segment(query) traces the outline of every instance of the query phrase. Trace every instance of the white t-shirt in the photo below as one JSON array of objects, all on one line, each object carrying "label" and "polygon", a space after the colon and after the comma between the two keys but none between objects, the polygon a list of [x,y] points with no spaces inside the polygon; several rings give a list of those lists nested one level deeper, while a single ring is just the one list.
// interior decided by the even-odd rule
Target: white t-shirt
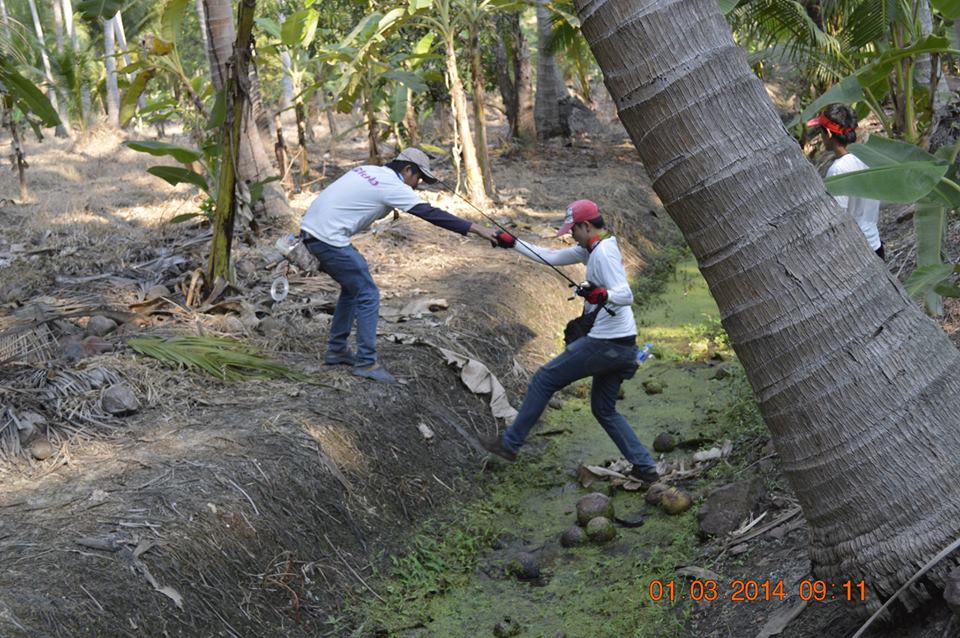
[{"label": "white t-shirt", "polygon": [[393,169],[379,166],[363,165],[351,169],[323,190],[311,203],[301,223],[301,229],[325,243],[340,247],[348,247],[352,236],[367,229],[376,221],[384,217],[393,209],[405,211],[424,203]]},{"label": "white t-shirt", "polygon": [[[838,205],[849,212],[858,225],[865,236],[872,250],[880,249],[881,243],[878,229],[880,201],[876,200],[849,196],[835,196]],[[868,169],[869,167],[852,153],[847,153],[834,161],[827,172],[827,177]]]},{"label": "white t-shirt", "polygon": [[[516,250],[530,259],[539,263],[546,262],[556,266],[583,263],[587,264],[586,274],[587,280],[606,289],[609,295],[606,306],[615,312],[615,317],[604,310],[600,311],[588,336],[600,339],[610,339],[637,335],[636,323],[632,310],[633,296],[616,239],[610,236],[596,244],[591,252],[577,245],[569,248],[553,250],[518,241],[515,246]],[[584,301],[584,312],[590,313],[596,306]]]}]

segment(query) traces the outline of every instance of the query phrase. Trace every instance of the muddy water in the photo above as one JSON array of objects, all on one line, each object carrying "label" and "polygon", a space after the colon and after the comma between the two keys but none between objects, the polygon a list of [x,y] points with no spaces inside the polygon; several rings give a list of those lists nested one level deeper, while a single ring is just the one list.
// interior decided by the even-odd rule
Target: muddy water
[{"label": "muddy water", "polygon": [[[559,637],[684,636],[684,609],[650,597],[651,580],[670,580],[677,565],[696,562],[695,509],[676,517],[645,504],[641,493],[612,492],[617,515],[645,516],[642,527],[618,527],[614,542],[565,550],[557,543],[562,532],[575,523],[575,501],[592,490],[607,492],[608,484],[600,482],[584,490],[576,480],[576,468],[581,464],[599,465],[620,455],[590,413],[587,380],[562,395],[563,408],[548,411],[517,464],[495,471],[485,498],[465,509],[451,524],[425,532],[397,574],[379,585],[387,601],[363,608],[360,635],[463,637],[486,636]],[[716,361],[705,362],[717,347],[723,348],[717,309],[692,260],[680,263],[661,294],[636,309],[640,341],[653,343],[657,357],[642,366],[635,378],[624,383],[624,398],[617,404],[648,447],[659,432],[670,431],[681,439],[720,434],[719,418],[731,400],[731,383],[715,380]],[[523,580],[507,574],[521,553],[531,554],[539,569],[540,577]],[[658,383],[663,392],[650,395],[643,386]]]}]

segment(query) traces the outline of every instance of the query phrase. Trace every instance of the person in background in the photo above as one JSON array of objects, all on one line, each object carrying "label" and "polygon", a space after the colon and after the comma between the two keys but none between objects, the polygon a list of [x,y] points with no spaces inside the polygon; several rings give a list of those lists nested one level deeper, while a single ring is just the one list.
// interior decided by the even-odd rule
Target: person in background
[{"label": "person in background", "polygon": [[[490,229],[458,217],[424,202],[414,191],[421,181],[432,183],[438,181],[431,171],[428,155],[416,148],[407,148],[385,166],[365,165],[351,169],[323,190],[311,203],[301,223],[301,237],[307,249],[317,258],[321,269],[332,277],[342,288],[332,320],[324,362],[329,365],[352,365],[352,374],[387,384],[396,384],[397,380],[378,361],[376,343],[380,296],[365,259],[351,243],[352,237],[397,208],[447,230],[464,235],[472,233],[496,244],[494,232]],[[356,320],[356,353],[348,349],[348,339]]]},{"label": "person in background", "polygon": [[636,322],[631,308],[633,297],[616,238],[605,235],[603,217],[594,201],[583,199],[572,202],[567,209],[565,222],[558,231],[558,236],[571,232],[577,246],[552,251],[519,241],[504,231],[495,234],[500,247],[513,249],[531,260],[556,266],[585,263],[588,282],[577,289],[577,294],[585,298],[582,319],[589,319],[581,328],[585,334],[568,345],[564,352],[539,369],[529,383],[527,395],[515,419],[501,437],[484,440],[483,445],[491,453],[512,462],[554,393],[577,380],[592,376],[591,397],[592,413],[627,460],[632,464],[631,477],[646,483],[656,482],[659,478],[655,462],[624,417],[615,408],[622,381],[633,377],[637,370]]},{"label": "person in background", "polygon": [[[825,148],[835,154],[836,158],[827,171],[827,177],[868,169],[867,165],[848,151],[847,146],[856,142],[858,121],[855,112],[848,106],[837,102],[829,105],[820,113],[806,123],[808,128],[818,128]],[[884,247],[880,237],[878,227],[880,202],[876,200],[849,196],[835,196],[838,206],[848,212],[859,226],[872,250],[882,259],[884,258]]]}]

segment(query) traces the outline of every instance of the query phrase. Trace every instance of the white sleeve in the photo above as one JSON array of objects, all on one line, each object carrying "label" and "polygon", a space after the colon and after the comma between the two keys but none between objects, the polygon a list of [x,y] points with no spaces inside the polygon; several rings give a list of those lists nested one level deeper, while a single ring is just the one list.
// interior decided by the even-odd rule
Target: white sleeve
[{"label": "white sleeve", "polygon": [[411,187],[404,183],[389,184],[389,186],[384,192],[384,204],[390,208],[394,208],[406,212],[417,205],[425,203],[415,192]]},{"label": "white sleeve", "polygon": [[608,304],[620,306],[630,306],[633,302],[633,296],[622,260],[621,253],[614,244],[605,248],[601,254],[597,255],[597,261],[595,271],[595,277],[599,280],[591,282],[606,288],[608,295]]},{"label": "white sleeve", "polygon": [[[827,170],[826,177],[830,177],[843,174],[849,171],[843,171],[835,160]],[[845,210],[849,207],[849,196],[837,195],[838,196],[833,196],[839,207]]]},{"label": "white sleeve", "polygon": [[547,249],[518,239],[514,247],[516,251],[528,258],[539,263],[547,263],[554,266],[569,265],[580,263],[586,263],[589,256],[588,252],[580,246],[576,246],[562,249]]}]

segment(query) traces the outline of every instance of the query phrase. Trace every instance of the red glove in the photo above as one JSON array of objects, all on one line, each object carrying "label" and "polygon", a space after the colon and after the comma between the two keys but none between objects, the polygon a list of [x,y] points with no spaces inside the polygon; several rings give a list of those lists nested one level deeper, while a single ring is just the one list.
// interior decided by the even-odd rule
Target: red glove
[{"label": "red glove", "polygon": [[603,287],[592,284],[588,282],[588,284],[580,286],[577,290],[577,294],[585,298],[587,302],[596,305],[603,303],[608,299],[608,291]]},{"label": "red glove", "polygon": [[516,243],[516,238],[505,231],[497,231],[495,234],[496,242],[496,246],[506,249],[513,248]]}]

